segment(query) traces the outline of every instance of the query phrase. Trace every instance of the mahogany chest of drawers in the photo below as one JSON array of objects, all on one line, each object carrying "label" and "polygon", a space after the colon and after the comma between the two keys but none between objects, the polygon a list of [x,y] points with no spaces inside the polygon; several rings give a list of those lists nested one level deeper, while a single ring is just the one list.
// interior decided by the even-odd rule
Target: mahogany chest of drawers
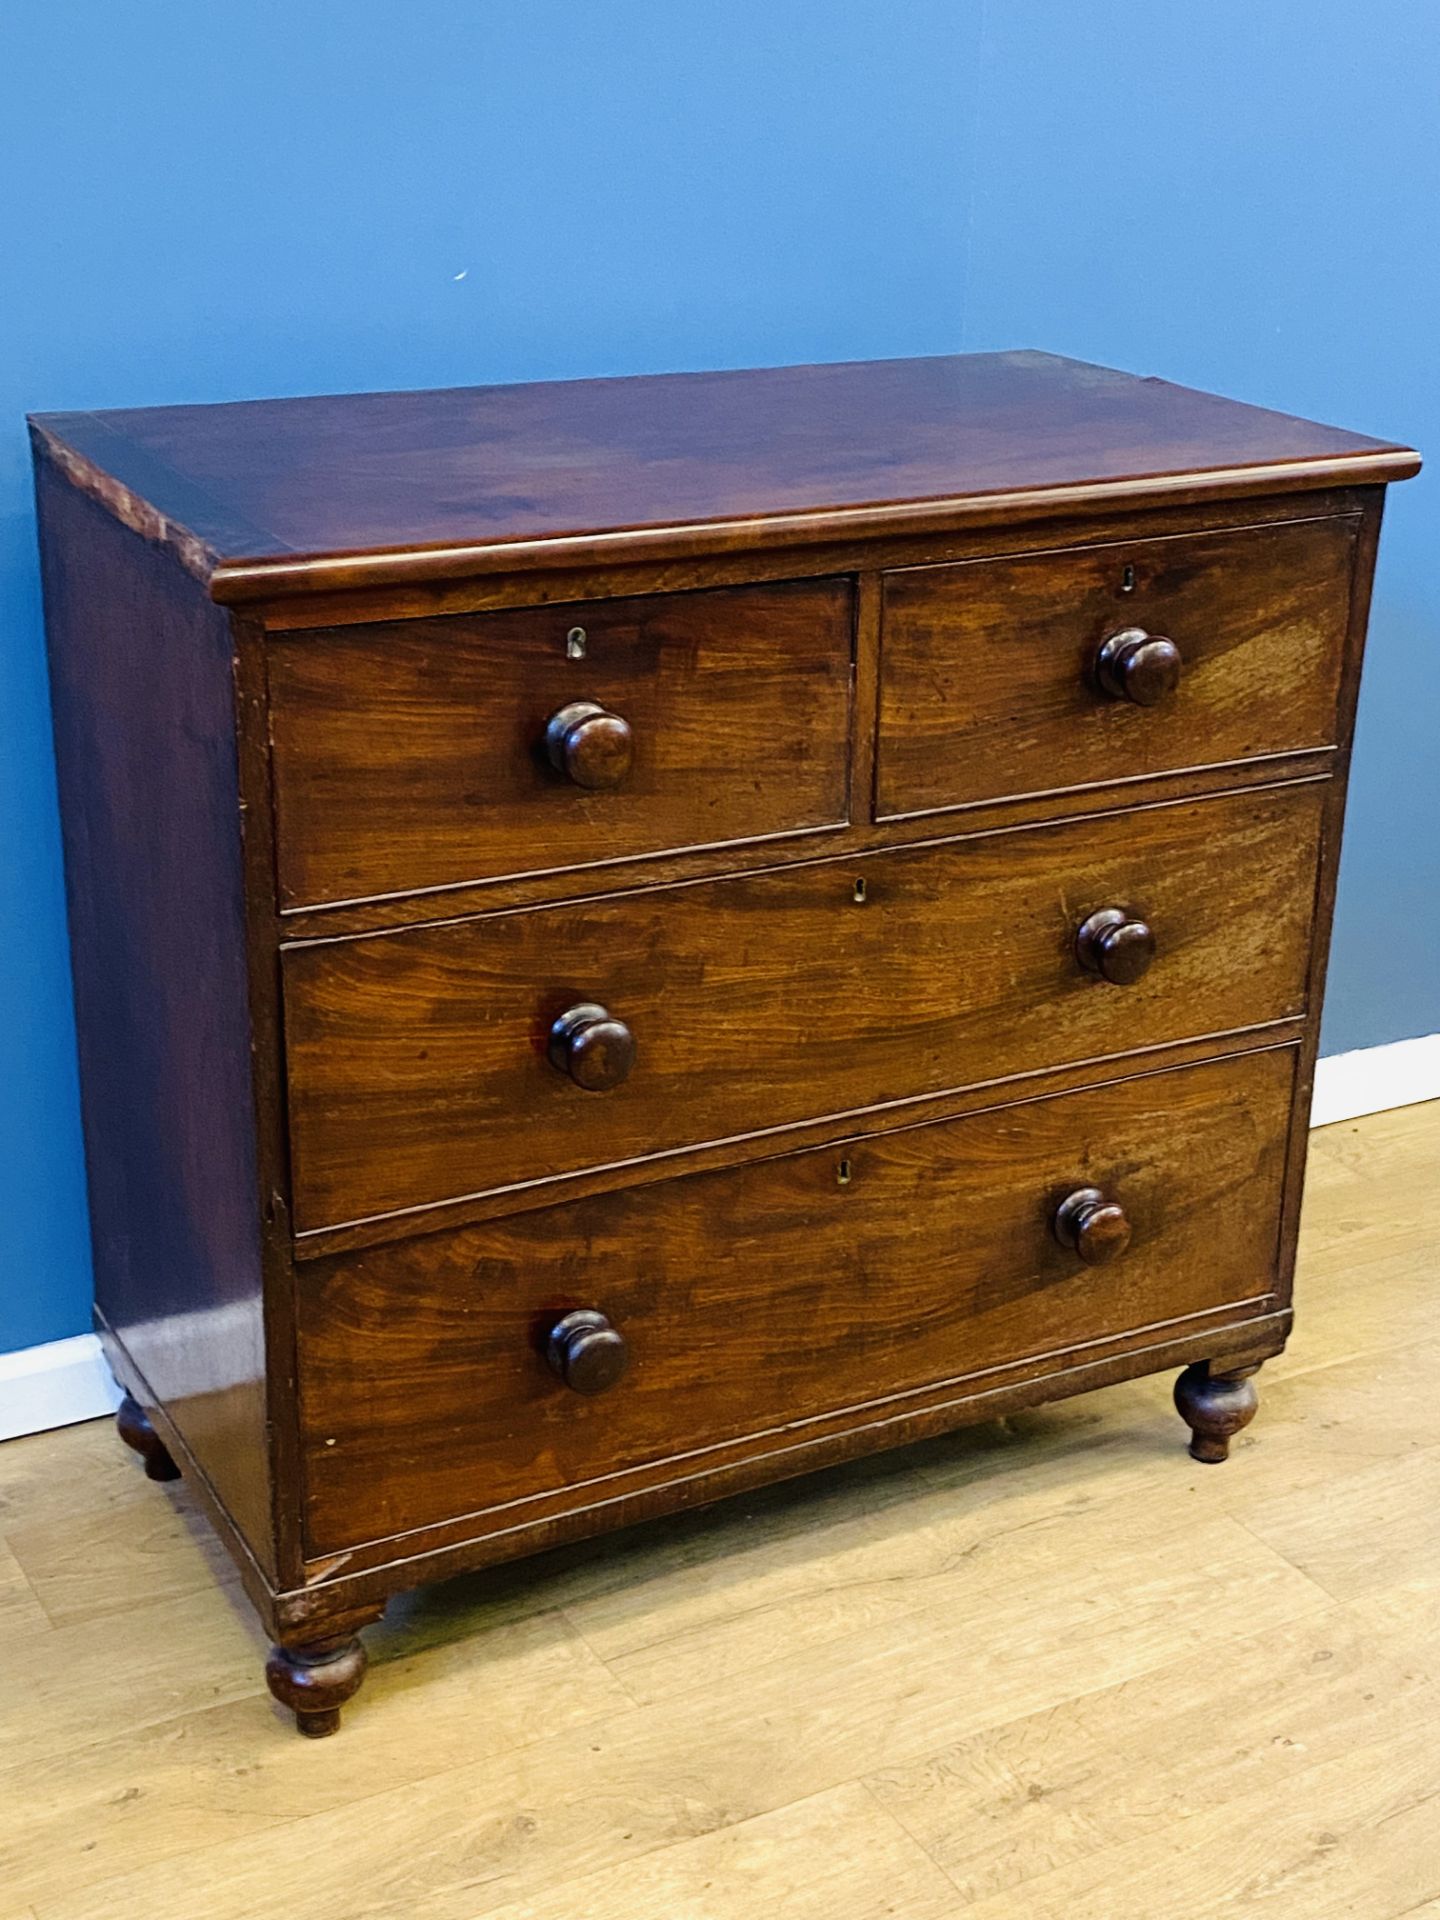
[{"label": "mahogany chest of drawers", "polygon": [[48,417],[33,422],[74,959],[100,1332],[126,1394],[120,1429],[157,1479],[183,1471],[208,1507],[274,1640],[269,1684],[309,1734],[330,1732],[365,1668],[358,1632],[399,1589],[1092,1385],[1171,1366],[1197,1459],[1216,1461],[1255,1408],[1254,1372],[1286,1339],[1307,1115],[1354,704],[1384,484],[1418,468],[1408,449],[1045,354],[1019,354]]}]

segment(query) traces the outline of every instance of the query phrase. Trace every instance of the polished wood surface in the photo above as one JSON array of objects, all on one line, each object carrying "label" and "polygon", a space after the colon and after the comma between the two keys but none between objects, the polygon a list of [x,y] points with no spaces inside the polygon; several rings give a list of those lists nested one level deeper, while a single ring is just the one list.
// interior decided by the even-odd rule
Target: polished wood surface
[{"label": "polished wood surface", "polygon": [[631,1029],[599,1003],[581,1003],[566,1010],[551,1024],[547,1052],[551,1065],[585,1090],[595,1092],[612,1091],[629,1077],[635,1061],[635,1042]]},{"label": "polished wood surface", "polygon": [[595,701],[575,699],[557,710],[547,721],[544,735],[548,760],[554,769],[587,790],[609,791],[624,784],[633,766],[634,736],[629,721]]},{"label": "polished wood surface", "polygon": [[[968,805],[999,796],[1061,791],[1099,782],[1334,743],[1358,518],[1339,516],[1315,521],[1132,541],[888,573],[885,577],[876,808],[882,818]],[[1104,685],[1101,656],[1108,639],[1139,630],[1165,637],[1180,659],[1168,698],[1159,693],[1166,676],[1151,644],[1145,700],[1123,696],[1121,666],[1113,669],[1116,692]]]},{"label": "polished wood surface", "polygon": [[125,1393],[116,1412],[117,1431],[122,1441],[141,1457],[148,1478],[159,1482],[172,1481],[180,1477],[180,1471],[148,1417],[132,1396]]},{"label": "polished wood surface", "polygon": [[126,1392],[122,1437],[205,1510],[270,1641],[269,1686],[312,1735],[330,1733],[364,1673],[363,1635],[397,1592],[1142,1374],[1186,1368],[1179,1399],[1197,1459],[1217,1463],[1254,1405],[1254,1371],[1283,1350],[1353,715],[1384,482],[1415,470],[1412,452],[1101,369],[1025,355],[52,419],[34,424],[100,1283],[96,1322]]},{"label": "polished wood surface", "polygon": [[1190,1451],[1193,1459],[1206,1464],[1219,1464],[1228,1459],[1231,1439],[1254,1418],[1259,1403],[1254,1378],[1257,1367],[1226,1368],[1207,1361],[1192,1364],[1178,1377],[1174,1394],[1177,1411],[1192,1429]]},{"label": "polished wood surface", "polygon": [[265,1676],[272,1697],[295,1714],[298,1731],[309,1738],[325,1737],[339,1731],[341,1707],[358,1691],[365,1677],[369,1657],[363,1642],[354,1637],[344,1637],[291,1648],[273,1647],[266,1663]]},{"label": "polished wood surface", "polygon": [[545,1339],[545,1355],[552,1372],[568,1388],[587,1395],[603,1392],[617,1384],[629,1367],[630,1351],[628,1341],[601,1310],[582,1308],[569,1310],[553,1320]]},{"label": "polished wood surface", "polygon": [[82,1097],[95,1296],[123,1384],[146,1408],[161,1400],[260,1563],[273,1569],[255,1108],[230,625],[172,564],[41,465],[37,493]]},{"label": "polished wood surface", "polygon": [[[943,536],[834,543],[800,554],[783,548],[712,560],[571,570],[539,582],[526,576],[476,576],[452,587],[321,596],[283,603],[284,633],[295,635],[437,617],[441,611],[471,615],[516,608],[559,586],[563,602],[701,592],[726,584],[854,577],[854,670],[850,817],[790,849],[768,838],[676,852],[624,857],[576,870],[564,868],[454,884],[443,891],[396,892],[344,904],[285,907],[285,938],[295,941],[454,917],[503,905],[530,904],[672,879],[750,871],[811,852],[853,852],[1075,814],[1340,771],[1349,741],[1349,708],[1384,492],[1375,486],[1192,506],[1148,505],[1143,514],[1089,513],[1042,526],[959,529]],[[895,568],[1013,554],[1016,548],[1087,547],[1132,537],[1138,524],[1153,529],[1153,537],[1313,518],[1358,519],[1341,685],[1331,744],[1234,762],[1133,773],[1120,761],[1107,765],[1101,784],[968,803],[960,820],[943,809],[895,818],[873,819],[875,729],[884,576]],[[241,627],[258,633],[265,653],[283,637],[248,614]]]},{"label": "polished wood surface", "polygon": [[[527,1498],[554,1493],[588,1505],[666,1469],[701,1467],[707,1450],[753,1435],[753,1452],[778,1451],[822,1415],[903,1410],[887,1403],[938,1385],[983,1392],[994,1370],[1042,1361],[1053,1370],[1066,1350],[1228,1309],[1232,1321],[1268,1307],[1294,1053],[1284,1048],[686,1179],[310,1265],[302,1278],[300,1395],[307,1437],[307,1522],[312,1552],[327,1555],[388,1530],[399,1535],[474,1508],[476,1533],[516,1524]],[[577,1308],[600,1309],[630,1350],[626,1378],[593,1400],[560,1390],[543,1353],[554,1323]],[[1051,1231],[1057,1203],[1080,1181],[1111,1186],[1131,1226],[1125,1257],[1096,1264]]]},{"label": "polished wood surface", "polygon": [[[301,1232],[858,1108],[1283,1018],[1302,1012],[1323,787],[1299,784],[1256,793],[720,881],[294,949],[285,958],[295,1222]],[[599,1003],[633,1035],[634,1068],[613,1092],[597,1098],[555,1068],[549,1051],[551,1023],[578,1001]],[[1076,930],[1102,902],[1144,907],[1158,954],[1145,977],[1121,988],[1087,971],[1076,954]]]},{"label": "polished wood surface", "polygon": [[33,424],[49,458],[174,553],[223,600],[435,576],[636,552],[703,552],[852,531],[945,527],[964,517],[1009,517],[1110,500],[1259,493],[1267,482],[1307,486],[1401,478],[1419,466],[1409,449],[1168,384],[1032,351],[828,365],[42,416]]},{"label": "polished wood surface", "polygon": [[1137,910],[1112,906],[1098,909],[1085,917],[1077,929],[1074,943],[1076,957],[1085,969],[1114,985],[1133,986],[1147,973],[1156,955],[1156,937],[1153,929]]},{"label": "polished wood surface", "polygon": [[747,1920],[769,1909],[806,1920],[1182,1920],[1263,1911],[1269,1920],[1432,1920],[1440,1774],[1440,1412],[1432,1388],[1440,1347],[1434,1249],[1440,1234],[1440,1103],[1326,1128],[1314,1136],[1299,1265],[1304,1309],[1293,1344],[1260,1375],[1265,1405],[1219,1469],[1187,1461],[1167,1377],[1136,1381],[414,1596],[365,1633],[371,1673],[337,1740],[297,1741],[261,1677],[266,1642],[240,1606],[191,1488],[156,1489],[100,1421],[0,1446],[0,1885],[0,1912],[49,1920],[352,1920],[360,1897],[368,1919]]},{"label": "polished wood surface", "polygon": [[1120,1257],[1128,1250],[1133,1234],[1133,1224],[1123,1205],[1098,1187],[1082,1187],[1067,1195],[1056,1210],[1052,1224],[1056,1239],[1088,1265],[1104,1265]]},{"label": "polished wood surface", "polygon": [[[1092,669],[1098,689],[1109,696],[1149,708],[1174,697],[1183,673],[1184,657],[1174,642],[1140,627],[1127,627],[1109,634],[1096,653]],[[1128,573],[1122,568],[1122,591],[1134,591],[1133,569]]]},{"label": "polished wood surface", "polygon": [[[849,582],[824,581],[667,595],[295,635],[271,644],[269,666],[281,899],[286,906],[427,888],[771,836],[840,823],[847,818],[852,620]],[[579,778],[554,765],[548,734],[555,716],[582,699],[622,717],[630,742],[628,766],[613,779]],[[593,766],[600,756],[570,728],[570,756]]]}]

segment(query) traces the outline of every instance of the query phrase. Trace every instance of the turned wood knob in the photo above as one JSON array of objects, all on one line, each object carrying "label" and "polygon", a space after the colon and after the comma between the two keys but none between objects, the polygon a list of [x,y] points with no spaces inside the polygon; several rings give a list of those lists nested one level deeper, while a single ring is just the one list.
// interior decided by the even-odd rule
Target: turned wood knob
[{"label": "turned wood knob", "polygon": [[580,787],[595,790],[613,789],[621,784],[629,772],[633,755],[633,736],[627,720],[593,701],[582,700],[569,703],[551,716],[545,731],[546,750],[553,766]]},{"label": "turned wood knob", "polygon": [[1130,1244],[1131,1226],[1122,1206],[1108,1198],[1100,1189],[1087,1187],[1075,1191],[1062,1202],[1056,1213],[1053,1224],[1055,1236],[1060,1243],[1075,1253],[1086,1265],[1103,1265],[1123,1254]]},{"label": "turned wood knob", "polygon": [[551,1028],[548,1052],[552,1064],[585,1090],[607,1092],[626,1080],[633,1066],[636,1052],[633,1034],[623,1020],[612,1017],[604,1006],[594,1003],[580,1003],[556,1018]]},{"label": "turned wood knob", "polygon": [[1127,985],[1137,982],[1148,969],[1155,956],[1156,946],[1154,933],[1144,919],[1128,908],[1109,907],[1098,910],[1087,917],[1077,930],[1075,942],[1076,952],[1082,967],[1114,984]]},{"label": "turned wood knob", "polygon": [[624,1337],[599,1310],[581,1309],[566,1313],[551,1329],[546,1342],[546,1357],[553,1372],[567,1387],[585,1395],[597,1394],[615,1385],[627,1369],[630,1354]]},{"label": "turned wood knob", "polygon": [[1109,696],[1146,707],[1157,705],[1175,694],[1181,677],[1182,657],[1177,646],[1168,638],[1152,635],[1141,627],[1126,628],[1106,638],[1095,661],[1095,676],[1102,690]]}]

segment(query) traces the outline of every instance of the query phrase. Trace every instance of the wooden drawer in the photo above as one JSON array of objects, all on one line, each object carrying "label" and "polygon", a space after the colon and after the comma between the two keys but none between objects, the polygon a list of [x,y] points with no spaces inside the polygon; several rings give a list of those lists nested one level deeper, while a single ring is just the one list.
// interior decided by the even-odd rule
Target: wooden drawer
[{"label": "wooden drawer", "polygon": [[[582,1201],[305,1266],[300,1273],[300,1381],[310,1551],[327,1552],[469,1514],[483,1533],[752,1453],[782,1452],[844,1425],[861,1426],[1010,1377],[995,1370],[1052,1371],[1064,1355],[1211,1315],[1258,1312],[1273,1282],[1293,1052],[1281,1048]],[[563,1386],[545,1360],[546,1335],[560,1316],[581,1307],[603,1311],[628,1345],[629,1371],[593,1397]],[[1087,1186],[1124,1208],[1130,1248],[1104,1265],[1087,1265],[1051,1231],[1060,1201]]]},{"label": "wooden drawer", "polygon": [[[902,570],[885,576],[876,806],[879,817],[901,816],[1326,746],[1334,741],[1358,519],[1344,516]],[[1179,685],[1151,706],[1103,689],[1096,664],[1106,638],[1132,629],[1168,638],[1180,652]],[[1134,680],[1131,691],[1149,695],[1161,690]]]},{"label": "wooden drawer", "polygon": [[[852,626],[850,582],[828,580],[406,621],[276,637],[270,649],[269,674],[280,897],[284,906],[327,903],[762,838],[842,823],[847,817]],[[619,716],[629,732],[629,771],[614,754],[617,729],[605,720],[571,735],[570,768],[552,764],[546,737],[551,717],[580,701]],[[596,778],[619,781],[609,788],[577,783]]]},{"label": "wooden drawer", "polygon": [[[1303,1010],[1324,781],[959,840],[292,948],[284,962],[295,1226],[304,1231],[1018,1074],[1294,1016]],[[552,1058],[552,1022],[580,1004],[600,1005],[632,1031],[636,1056],[628,1079],[607,1092],[582,1089]],[[1076,930],[1096,909],[1127,907],[1153,927],[1159,954],[1143,979],[1122,987],[1084,970],[1076,956]]]}]

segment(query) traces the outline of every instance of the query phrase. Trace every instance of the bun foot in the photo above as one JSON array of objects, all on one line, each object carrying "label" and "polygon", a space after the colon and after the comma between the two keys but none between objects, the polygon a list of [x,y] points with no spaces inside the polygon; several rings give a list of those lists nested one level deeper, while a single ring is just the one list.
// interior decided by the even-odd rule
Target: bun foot
[{"label": "bun foot", "polygon": [[355,1695],[363,1681],[368,1663],[365,1649],[359,1638],[350,1637],[291,1648],[273,1646],[266,1664],[266,1681],[274,1698],[295,1713],[298,1731],[310,1738],[326,1737],[339,1729],[341,1707]]},{"label": "bun foot", "polygon": [[1184,1369],[1176,1382],[1174,1397],[1177,1410],[1191,1430],[1190,1455],[1197,1461],[1210,1464],[1222,1463],[1228,1458],[1230,1439],[1252,1421],[1258,1407],[1258,1394],[1253,1378],[1259,1364],[1230,1369],[1217,1369],[1211,1362],[1198,1362]]},{"label": "bun foot", "polygon": [[142,1458],[147,1476],[154,1481],[171,1481],[179,1478],[179,1469],[140,1405],[127,1392],[116,1413],[117,1430],[122,1441]]}]

